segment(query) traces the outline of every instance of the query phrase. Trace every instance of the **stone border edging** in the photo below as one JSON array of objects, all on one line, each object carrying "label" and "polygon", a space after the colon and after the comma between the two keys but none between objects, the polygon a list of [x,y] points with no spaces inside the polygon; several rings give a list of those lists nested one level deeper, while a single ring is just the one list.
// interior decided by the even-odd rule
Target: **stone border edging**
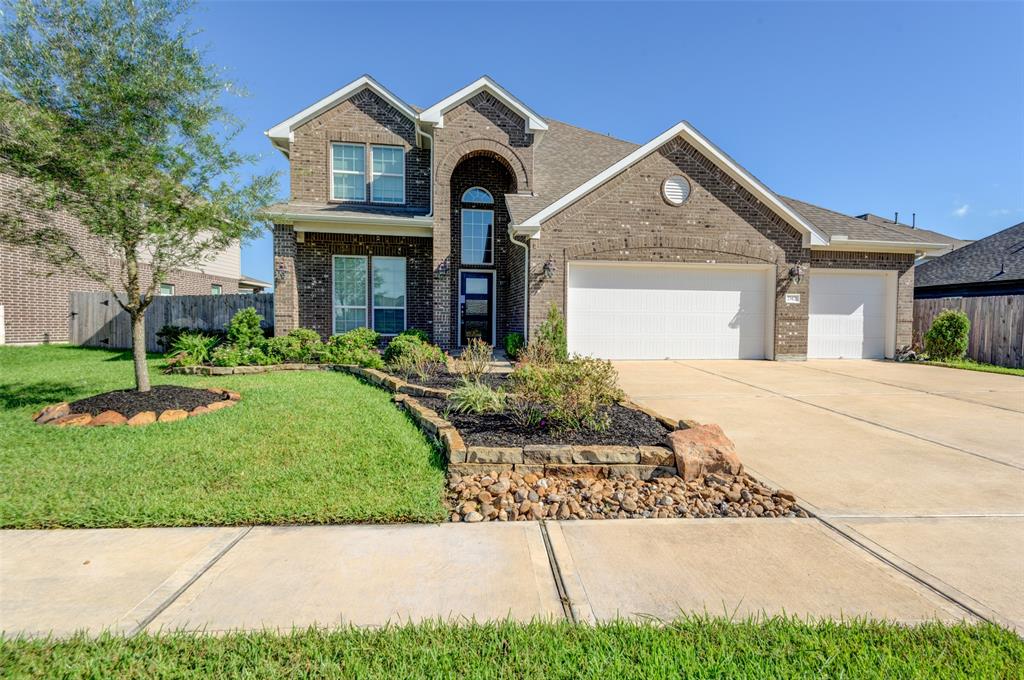
[{"label": "stone border edging", "polygon": [[235,405],[241,398],[240,393],[221,388],[213,387],[206,390],[212,393],[228,397],[205,405],[198,406],[188,412],[182,409],[167,409],[158,414],[153,411],[142,411],[129,418],[117,411],[111,410],[104,411],[94,416],[87,413],[71,413],[69,402],[62,402],[46,407],[32,416],[34,422],[41,425],[53,425],[59,427],[76,426],[143,426],[158,422],[174,422],[216,411]]}]

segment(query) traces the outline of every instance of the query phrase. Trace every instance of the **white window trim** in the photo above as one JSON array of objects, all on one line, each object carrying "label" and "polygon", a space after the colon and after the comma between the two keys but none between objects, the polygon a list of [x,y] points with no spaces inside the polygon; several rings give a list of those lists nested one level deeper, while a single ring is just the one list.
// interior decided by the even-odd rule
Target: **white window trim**
[{"label": "white window trim", "polygon": [[[362,261],[363,270],[367,273],[368,261],[367,256],[353,255],[339,255],[337,254],[332,256],[331,272],[331,304],[332,326],[332,335],[339,333],[336,326],[337,316],[335,311],[338,306],[335,299],[335,294],[336,290],[335,283],[336,268],[335,264],[338,258],[358,259]],[[352,305],[342,305],[341,309],[363,309],[366,323],[370,323],[369,313],[370,315],[368,294],[371,280],[367,279],[367,285],[363,291],[364,302],[364,306]]]},{"label": "white window trim", "polygon": [[[361,143],[339,142],[331,142],[331,156],[330,160],[331,166],[330,196],[332,201],[355,202],[366,202],[366,145]],[[338,146],[346,146],[359,147],[363,155],[363,171],[361,172],[346,170],[339,170],[335,169],[334,160],[334,148]],[[363,181],[361,183],[361,196],[358,198],[344,198],[336,197],[334,191],[334,176],[339,174],[344,175],[361,175]]]},{"label": "white window trim", "polygon": [[[406,156],[404,147],[393,145],[372,145],[370,153],[371,195],[371,202],[375,203],[390,204],[403,204],[406,202],[405,193],[405,186]],[[391,148],[400,149],[402,156],[401,166],[402,170],[401,174],[395,173],[378,173],[374,170],[373,163],[373,149],[378,148]],[[374,197],[374,185],[378,177],[400,177],[402,192],[401,199],[396,201],[385,200],[381,200]]]},{"label": "white window trim", "polygon": [[491,326],[492,334],[492,346],[497,347],[496,326],[496,311],[497,285],[496,272],[492,270],[465,268],[461,268],[458,275],[459,287],[459,310],[457,316],[457,334],[456,339],[458,346],[463,347],[461,330],[462,328],[462,321],[461,304],[463,293],[463,273],[480,274],[485,274],[490,276],[491,280],[491,286],[490,313],[492,322]]},{"label": "white window trim", "polygon": [[[159,296],[171,296],[175,295],[175,285],[171,283],[160,283],[159,286]],[[169,287],[170,291],[168,294],[163,292],[164,287]]]},{"label": "white window trim", "polygon": [[[494,247],[495,227],[494,210],[470,208],[462,208],[460,212],[460,263],[472,266],[494,266],[495,256]],[[491,217],[490,250],[491,260],[486,262],[468,262],[464,261],[465,225],[464,215],[468,212],[483,212],[490,213]]]},{"label": "white window trim", "polygon": [[[460,202],[465,203],[482,204],[493,205],[494,203],[493,195],[488,191],[482,187],[478,186],[473,186],[463,192]],[[478,190],[484,192],[489,197],[489,201],[472,201],[465,198],[467,194],[474,190]]]},{"label": "white window trim", "polygon": [[[375,331],[377,323],[376,314],[377,309],[386,310],[402,309],[403,313],[403,323],[401,332],[408,329],[407,313],[408,301],[408,263],[407,258],[395,256],[376,256],[372,259],[371,268],[376,267],[376,263],[381,260],[401,260],[405,269],[406,303],[403,307],[391,306],[377,306],[373,299],[374,291],[371,290],[371,297],[370,301],[373,312],[373,326]],[[378,331],[383,337],[395,337],[399,333],[389,334]],[[373,287],[373,273],[371,270],[369,279],[371,288]]]},{"label": "white window trim", "polygon": [[[211,284],[211,295],[223,295],[223,284]],[[215,288],[218,292],[213,292]]]}]

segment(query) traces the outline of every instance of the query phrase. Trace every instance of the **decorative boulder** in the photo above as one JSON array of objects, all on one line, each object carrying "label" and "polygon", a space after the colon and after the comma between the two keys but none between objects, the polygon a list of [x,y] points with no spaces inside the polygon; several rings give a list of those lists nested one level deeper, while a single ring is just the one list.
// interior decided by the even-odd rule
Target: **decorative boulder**
[{"label": "decorative boulder", "polygon": [[127,423],[127,418],[119,412],[112,410],[106,410],[94,417],[90,423],[91,426],[118,426]]},{"label": "decorative boulder", "polygon": [[690,481],[709,473],[723,473],[731,475],[739,475],[743,470],[743,466],[736,452],[733,442],[727,437],[718,425],[708,424],[672,432],[668,437],[675,456],[675,462],[678,473],[685,481]]}]

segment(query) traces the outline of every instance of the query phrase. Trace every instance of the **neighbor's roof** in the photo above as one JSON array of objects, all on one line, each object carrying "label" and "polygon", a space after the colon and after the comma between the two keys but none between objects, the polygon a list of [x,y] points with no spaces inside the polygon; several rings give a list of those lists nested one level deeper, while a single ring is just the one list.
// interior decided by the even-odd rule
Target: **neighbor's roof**
[{"label": "neighbor's roof", "polygon": [[262,281],[253,277],[243,276],[239,280],[239,284],[248,287],[263,287],[265,288],[273,286],[271,282]]},{"label": "neighbor's roof", "polygon": [[1024,221],[992,235],[964,246],[952,252],[918,266],[915,271],[915,287],[923,287],[991,283],[999,283],[1024,279]]}]

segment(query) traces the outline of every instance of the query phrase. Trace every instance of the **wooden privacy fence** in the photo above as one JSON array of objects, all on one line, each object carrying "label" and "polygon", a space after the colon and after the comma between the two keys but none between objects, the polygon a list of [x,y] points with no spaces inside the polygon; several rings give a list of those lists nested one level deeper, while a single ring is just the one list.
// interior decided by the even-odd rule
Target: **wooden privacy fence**
[{"label": "wooden privacy fence", "polygon": [[968,356],[976,361],[1011,367],[1024,367],[1024,295],[980,297],[955,297],[924,299],[915,299],[913,337],[915,346],[922,347],[924,335],[937,315],[944,309],[956,309],[964,312],[970,320],[971,326],[968,350]]},{"label": "wooden privacy fence", "polygon": [[[164,296],[156,297],[147,309],[145,318],[146,350],[150,352],[163,351],[157,341],[156,333],[166,325],[206,330],[223,330],[233,315],[241,309],[252,307],[264,318],[264,326],[272,326],[274,317],[273,293],[258,294],[198,295]],[[111,293],[71,292],[70,297],[70,339],[73,344],[93,347],[126,348],[131,347],[131,327],[129,315],[122,309]]]}]

